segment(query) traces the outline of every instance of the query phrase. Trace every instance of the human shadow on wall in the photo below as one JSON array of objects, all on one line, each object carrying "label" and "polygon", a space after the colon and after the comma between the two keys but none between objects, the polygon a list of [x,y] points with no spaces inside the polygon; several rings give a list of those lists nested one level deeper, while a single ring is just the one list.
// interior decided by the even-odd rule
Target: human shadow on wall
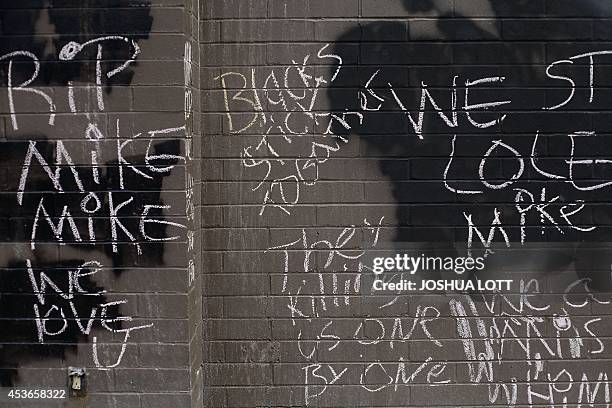
[{"label": "human shadow on wall", "polygon": [[[153,20],[150,1],[139,1],[137,8],[131,0],[106,0],[103,7],[95,0],[52,0],[50,6],[28,8],[18,2],[4,2],[0,7],[0,56],[15,51],[28,51],[37,56],[41,62],[40,73],[32,86],[66,87],[72,80],[95,84],[96,60],[95,51],[89,51],[71,61],[59,61],[59,51],[72,40],[81,43],[97,38],[109,36],[127,37],[138,42],[149,37]],[[87,342],[89,338],[72,324],[60,335],[48,340],[54,344],[39,344],[32,305],[26,298],[35,298],[25,265],[25,257],[30,258],[34,267],[43,269],[53,277],[65,274],[67,268],[73,268],[84,263],[84,259],[63,259],[34,251],[24,253],[24,257],[2,256],[0,290],[0,386],[12,386],[18,378],[18,366],[42,359],[64,359],[67,351],[76,351],[78,342]],[[15,199],[17,180],[14,173],[20,168],[27,149],[27,142],[20,146],[13,142],[2,147],[3,169],[0,181],[3,190],[1,227],[7,240],[27,242],[37,203],[28,201],[18,208]],[[95,253],[101,251],[111,258],[114,274],[119,274],[122,267],[159,265],[163,263],[163,251],[159,247],[143,246],[143,252],[135,260],[135,251],[113,253],[108,244],[102,249],[80,244],[78,250]],[[51,208],[56,210],[64,205],[77,209],[82,196],[53,194],[49,178],[43,174],[28,184],[28,192],[45,196]],[[131,50],[120,41],[104,43],[103,63],[113,67],[117,62],[129,59]],[[106,94],[112,93],[113,85],[129,85],[132,81],[137,61],[113,77],[104,76],[103,84]],[[138,196],[148,204],[163,205],[160,195],[164,174],[148,183],[149,191]],[[55,147],[41,129],[40,134],[25,137],[37,141],[41,153],[49,163],[54,162]],[[87,191],[111,189],[116,180],[116,163],[107,163],[109,171],[104,174],[100,185],[93,186]],[[77,310],[88,311],[97,304],[105,302],[105,297],[101,295],[96,297],[78,296],[74,302]],[[180,144],[172,141],[156,144],[156,153],[179,154]],[[92,277],[82,278],[84,286],[96,293],[105,289],[96,285]],[[2,61],[0,68],[1,85],[7,86],[8,62]],[[164,237],[166,227],[157,223],[150,234]],[[109,237],[108,227],[96,226],[97,237]],[[131,216],[125,224],[133,231],[137,222]],[[13,66],[13,75],[19,75],[19,63]],[[41,240],[53,243],[53,237],[49,235]],[[141,158],[132,158],[135,162],[144,162]],[[132,182],[128,173],[126,182]],[[69,247],[77,244],[67,242]],[[158,218],[162,216],[151,213]]]},{"label": "human shadow on wall", "polygon": [[[546,163],[547,172],[567,175],[568,133],[591,130],[594,106],[570,107],[557,112],[542,109],[548,100],[562,100],[568,94],[566,89],[559,90],[560,84],[546,77],[546,66],[557,59],[570,57],[575,49],[563,49],[559,56],[545,54],[537,44],[555,44],[555,37],[548,38],[550,31],[534,29],[532,34],[512,33],[514,41],[507,42],[501,25],[502,17],[512,16],[513,7],[506,2],[490,1],[491,19],[471,18],[461,14],[461,2],[454,2],[455,9],[444,9],[445,1],[402,1],[409,15],[428,18],[403,21],[373,21],[356,25],[336,39],[334,53],[343,56],[357,46],[358,62],[347,65],[327,93],[333,110],[360,109],[364,115],[363,125],[349,131],[359,138],[362,155],[378,158],[379,171],[390,181],[396,217],[394,240],[398,250],[429,256],[465,256],[468,232],[467,217],[471,218],[487,239],[495,211],[499,209],[501,225],[508,233],[513,251],[489,258],[489,271],[499,267],[506,271],[535,271],[539,277],[573,268],[578,278],[585,279],[592,290],[605,291],[612,289],[610,277],[612,237],[609,188],[578,195],[569,183],[547,179],[528,165],[535,134],[539,132],[538,163]],[[479,162],[495,140],[500,140],[516,149],[527,164],[521,178],[504,189],[486,189],[479,179]],[[586,228],[598,224],[597,230],[587,232],[566,228],[561,232],[536,211],[528,214],[524,229],[527,245],[521,245],[520,218],[517,214],[514,187],[529,191],[535,196],[533,209],[558,195],[559,201],[543,208],[556,208],[583,199],[587,208],[574,218],[575,224]],[[486,129],[473,127],[461,110],[466,80],[505,76],[498,88],[480,93],[478,102],[511,100],[510,104],[470,113],[473,119],[482,124],[508,114],[504,120]],[[456,75],[458,126],[449,128],[427,99],[421,135],[417,134],[403,107],[417,122],[423,82],[448,120],[452,120],[451,88]],[[518,173],[516,158],[507,151],[486,160],[490,184],[501,185]],[[580,15],[612,16],[612,6],[590,0],[578,11]],[[604,137],[589,154],[610,155],[612,140]],[[473,279],[475,275],[436,275],[428,270],[426,278]],[[503,234],[495,233],[492,248],[505,247]],[[482,256],[482,244],[475,238],[473,256]],[[593,172],[585,180],[611,177]],[[583,97],[588,93],[588,83],[575,93]],[[482,190],[484,194],[460,194],[456,191]],[[516,2],[514,10],[526,7],[528,2]],[[454,149],[452,166],[445,177],[450,156]],[[604,126],[597,133],[610,133],[611,129]],[[347,133],[338,125],[334,130],[339,133]],[[547,195],[542,202],[540,195],[544,188]],[[494,279],[505,279],[498,272]],[[444,178],[451,188],[445,188]]]}]

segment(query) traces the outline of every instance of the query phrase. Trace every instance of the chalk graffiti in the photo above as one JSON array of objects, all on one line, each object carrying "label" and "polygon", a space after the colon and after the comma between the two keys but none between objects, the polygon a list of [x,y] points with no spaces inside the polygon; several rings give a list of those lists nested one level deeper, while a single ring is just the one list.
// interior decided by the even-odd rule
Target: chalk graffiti
[{"label": "chalk graffiti", "polygon": [[[263,81],[257,77],[255,68],[248,74],[237,72],[227,72],[215,78],[220,81],[223,92],[225,111],[230,134],[256,134],[257,142],[245,146],[241,152],[242,166],[255,172],[266,173],[251,190],[264,192],[260,215],[268,208],[276,208],[287,214],[291,214],[291,208],[299,204],[304,188],[315,185],[319,178],[319,168],[349,140],[332,129],[337,125],[348,131],[361,123],[363,116],[359,111],[330,112],[322,111],[317,104],[323,89],[332,85],[342,68],[342,57],[327,52],[328,44],[320,48],[314,57],[308,53],[301,61],[292,60],[292,65],[284,68],[272,69]],[[335,71],[329,75],[316,75],[316,65],[334,63]],[[282,151],[289,148],[297,158],[285,158]],[[246,113],[236,113],[235,109],[246,109]]]},{"label": "chalk graffiti", "polygon": [[[610,300],[593,292],[592,277],[579,277],[555,294],[554,301],[542,300],[541,277],[517,280],[520,294],[505,293],[431,296],[422,305],[420,295],[372,296],[366,283],[371,271],[364,261],[368,250],[376,250],[382,219],[375,223],[364,220],[362,227],[374,230],[376,238],[359,241],[354,224],[333,234],[328,229],[302,229],[302,234],[266,250],[284,261],[277,291],[287,299],[285,316],[300,364],[305,405],[315,405],[342,385],[357,385],[369,393],[400,392],[403,386],[420,385],[435,387],[466,381],[476,386],[488,386],[482,404],[568,406],[571,400],[578,406],[610,403],[607,370],[588,371],[580,365],[563,366],[564,362],[596,358],[606,351],[601,316],[584,316],[580,310],[591,305],[609,305]],[[468,255],[477,251],[492,256],[495,242],[504,247],[527,247],[531,241],[566,239],[598,230],[586,217],[593,194],[610,186],[610,182],[584,177],[611,163],[591,147],[599,140],[594,130],[577,128],[560,135],[539,125],[518,143],[512,136],[486,134],[514,120],[515,98],[502,87],[512,74],[472,77],[450,74],[445,96],[422,80],[415,100],[410,102],[409,93],[385,79],[385,67],[375,67],[347,106],[359,105],[360,110],[343,109],[358,121],[331,114],[322,127],[315,126],[322,115],[312,111],[320,84],[329,86],[343,74],[342,55],[329,54],[338,60],[337,67],[329,70],[328,77],[302,76],[304,90],[298,97],[289,80],[292,70],[305,74],[310,55],[283,72],[273,70],[262,83],[254,68],[249,73],[227,72],[215,78],[221,83],[228,134],[256,140],[241,151],[242,166],[262,173],[252,191],[265,190],[260,216],[271,206],[291,217],[305,195],[304,163],[322,165],[342,145],[336,144],[321,158],[313,148],[308,159],[291,159],[300,151],[297,140],[307,134],[333,137],[345,144],[349,138],[337,130],[368,135],[376,115],[396,110],[406,121],[408,131],[401,135],[419,155],[419,147],[436,143],[449,147],[438,172],[430,176],[452,200],[496,203],[488,207],[460,211]],[[594,51],[554,62],[542,68],[548,80],[565,84],[569,95],[566,100],[537,107],[544,116],[577,101],[573,76],[555,71],[559,65],[572,66],[577,59],[590,64],[588,104],[598,104],[595,68],[610,52]],[[563,155],[547,155],[546,144],[556,143],[567,149]],[[413,361],[409,343],[418,341],[418,358]],[[466,135],[485,131],[476,143]],[[437,356],[453,352],[457,363]],[[292,123],[296,112],[309,117]],[[399,308],[398,316],[383,313]],[[509,377],[506,366],[518,371]],[[326,45],[317,52],[318,58],[327,49]],[[409,313],[400,307],[413,304]],[[309,179],[313,187],[318,176]],[[496,95],[487,100],[481,95]],[[334,112],[344,107],[336,104]],[[439,137],[446,132],[452,137]]]},{"label": "chalk graffiti", "polygon": [[[0,55],[0,64],[5,68],[6,97],[13,131],[19,131],[32,96],[39,99],[48,109],[48,129],[69,125],[71,134],[79,138],[78,145],[68,138],[52,139],[30,136],[10,158],[16,173],[8,182],[23,221],[16,225],[16,233],[28,243],[28,249],[20,249],[19,257],[7,260],[14,275],[24,274],[1,287],[3,316],[8,319],[10,330],[16,338],[28,339],[31,332],[39,344],[47,348],[49,356],[63,358],[65,350],[76,347],[77,342],[91,342],[91,364],[102,371],[118,367],[133,346],[135,333],[153,328],[155,322],[125,314],[133,305],[96,284],[106,273],[116,278],[137,259],[142,266],[163,265],[163,245],[168,242],[186,241],[192,258],[188,265],[190,281],[194,280],[195,221],[194,177],[187,172],[190,147],[181,148],[194,134],[184,125],[136,130],[119,118],[110,120],[112,126],[106,126],[106,118],[96,114],[107,110],[110,84],[129,78],[128,67],[135,65],[141,48],[134,38],[110,35],[81,42],[65,41],[56,57],[59,64],[77,64],[80,59],[93,57],[95,61],[93,86],[79,86],[71,79],[52,93],[34,86],[44,75],[45,66],[33,52],[21,50]],[[161,200],[163,180],[182,168],[186,171],[184,203],[168,204]],[[70,248],[74,254],[58,258],[48,255],[50,246]],[[32,302],[14,306],[13,293],[32,293]],[[2,351],[0,361],[13,367],[21,363]],[[68,114],[56,115],[59,97],[70,110]],[[18,373],[14,371],[0,379],[3,384],[12,385]],[[186,87],[192,87],[187,69],[191,58],[186,47]],[[186,98],[186,107],[191,115],[192,107]],[[115,58],[126,53],[125,59]]]}]

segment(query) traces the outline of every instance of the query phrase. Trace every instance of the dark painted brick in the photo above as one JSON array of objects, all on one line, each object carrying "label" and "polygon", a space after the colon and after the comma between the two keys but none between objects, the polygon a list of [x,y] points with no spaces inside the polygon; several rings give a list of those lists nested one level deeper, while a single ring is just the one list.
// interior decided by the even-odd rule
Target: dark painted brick
[{"label": "dark painted brick", "polygon": [[502,0],[454,0],[455,14],[458,17],[462,16],[470,18],[473,17],[520,17],[543,16],[546,9],[545,0],[517,0],[509,2]]},{"label": "dark painted brick", "polygon": [[365,44],[361,47],[360,58],[361,63],[370,65],[393,64],[448,64],[451,60],[451,48],[448,44],[436,43],[425,44],[413,43],[402,44],[388,43],[382,43],[378,44]]},{"label": "dark painted brick", "polygon": [[489,19],[480,19],[473,21],[458,19],[440,19],[438,20],[415,20],[408,23],[410,40],[422,40],[429,41],[437,39],[443,40],[464,41],[491,40],[498,38],[502,23],[498,21]]},{"label": "dark painted brick", "polygon": [[202,48],[203,55],[207,56],[202,61],[202,66],[213,66],[218,64],[218,61],[226,61],[226,65],[261,65],[266,63],[266,46],[261,44],[243,44],[239,45],[235,44],[215,44],[213,45],[204,45]]},{"label": "dark painted brick", "polygon": [[[375,22],[369,22],[365,21],[361,28],[361,37],[362,41],[370,41],[374,42],[389,41],[406,41],[409,37],[409,28],[411,29],[414,23],[396,22]],[[354,29],[343,36],[341,40],[347,40],[353,32],[358,30]]]},{"label": "dark painted brick", "polygon": [[592,25],[590,21],[586,20],[533,20],[522,19],[518,20],[503,20],[503,28],[502,35],[504,39],[509,41],[518,40],[544,40],[548,41],[561,40],[569,40],[578,41],[591,39],[593,36]]},{"label": "dark painted brick", "polygon": [[394,1],[389,3],[382,7],[380,2],[375,0],[362,0],[362,15],[365,17],[396,17],[433,16],[443,14],[452,13],[453,7],[453,0],[437,0],[433,2],[428,2],[419,4],[401,1]]},{"label": "dark painted brick", "polygon": [[279,20],[257,21],[247,21],[234,20],[221,22],[221,38],[223,42],[250,42],[273,41],[309,41],[313,39],[313,29],[312,24],[307,21],[299,20]]},{"label": "dark painted brick", "polygon": [[[470,384],[468,358],[449,301],[458,299],[466,307],[477,353],[500,342],[486,342],[477,329],[481,321],[493,335],[508,320],[514,325],[530,314],[544,339],[530,342],[531,352],[544,351],[543,340],[556,349],[555,314],[570,312],[572,327],[582,335],[581,358],[571,359],[566,345],[574,330],[561,333],[564,358],[544,355],[542,381],[531,382],[538,391],[547,391],[546,377],[567,368],[576,382],[566,403],[579,405],[578,383],[584,371],[593,383],[610,359],[609,298],[609,237],[612,223],[607,189],[579,195],[569,184],[546,181],[526,159],[524,175],[511,186],[478,197],[451,193],[442,181],[453,133],[458,136],[450,180],[452,186],[481,186],[477,166],[492,140],[501,139],[528,157],[535,132],[541,132],[537,164],[551,171],[566,172],[570,131],[596,130],[597,138],[579,143],[580,154],[608,159],[612,97],[608,57],[596,58],[594,102],[588,102],[588,59],[577,61],[567,70],[578,83],[573,101],[556,113],[541,109],[568,96],[561,82],[546,77],[547,64],[582,52],[610,49],[609,10],[605,2],[553,0],[433,0],[429,1],[317,0],[154,0],[47,1],[6,3],[0,28],[7,49],[31,49],[42,57],[41,76],[33,85],[52,95],[58,111],[55,127],[49,127],[40,96],[16,92],[20,130],[9,130],[7,88],[0,89],[0,136],[7,140],[0,156],[0,231],[4,260],[101,259],[106,269],[95,275],[95,283],[107,290],[104,301],[127,299],[119,311],[134,324],[154,324],[150,329],[132,332],[121,366],[108,371],[94,370],[91,358],[92,335],[97,336],[102,360],[111,362],[125,336],[95,329],[91,335],[57,342],[70,348],[55,355],[36,342],[35,321],[14,321],[32,311],[32,285],[19,284],[18,268],[0,265],[0,282],[18,286],[0,294],[0,301],[24,307],[0,307],[11,328],[26,322],[32,331],[6,330],[13,334],[0,349],[1,378],[11,364],[1,357],[16,354],[20,381],[65,387],[67,365],[86,366],[90,371],[89,407],[305,407],[305,366],[318,364],[329,385],[308,407],[490,406],[486,385]],[[130,246],[113,255],[107,230],[99,231],[100,244],[77,246],[39,242],[32,252],[28,234],[38,194],[36,181],[49,179],[40,167],[33,171],[23,206],[13,204],[27,140],[64,140],[78,166],[88,166],[90,154],[83,130],[90,120],[99,121],[103,136],[101,161],[115,160],[114,123],[120,118],[122,136],[187,124],[193,137],[193,156],[203,155],[202,163],[182,162],[166,177],[132,182],[122,195],[145,203],[158,192],[166,219],[186,224],[197,234],[189,251],[184,234],[177,241],[143,245],[143,256]],[[385,99],[380,112],[364,112],[363,123],[339,132],[350,141],[328,158],[320,158],[315,185],[313,168],[301,173],[300,200],[288,213],[270,206],[260,215],[266,189],[286,173],[267,172],[266,164],[248,170],[241,161],[245,147],[258,145],[264,135],[284,162],[308,158],[312,145],[327,129],[327,121],[298,120],[310,126],[308,136],[292,136],[276,127],[286,111],[302,109],[294,100],[288,109],[274,98],[294,99],[304,88],[294,71],[284,85],[285,68],[309,55],[307,74],[327,80],[335,69],[333,58],[317,58],[317,52],[341,55],[344,65],[334,83],[322,83],[314,109],[320,113],[360,110],[359,92],[374,72],[381,69],[372,86],[385,89],[391,83],[414,116],[419,109],[422,81],[443,109],[449,109],[451,80],[458,75],[457,107],[462,109],[465,81],[494,76],[506,76],[503,85],[473,90],[472,100],[510,99],[513,104],[487,112],[474,112],[473,117],[485,121],[507,112],[505,122],[487,129],[476,129],[460,111],[456,128],[447,127],[427,103],[423,139],[417,138],[406,115],[400,112],[388,90],[379,92]],[[473,215],[485,237],[494,207],[502,210],[501,219],[512,240],[513,251],[496,251],[482,277],[497,269],[517,281],[537,278],[540,294],[496,296],[495,303],[454,293],[399,296],[371,293],[373,273],[361,273],[361,293],[334,294],[334,279],[342,292],[345,279],[355,280],[358,263],[396,250],[456,252],[467,236],[465,212]],[[63,42],[107,34],[138,35],[138,23],[117,32],[121,20],[87,18],[102,12],[108,17],[111,7],[131,22],[140,23],[150,13],[153,30],[138,41],[142,51],[136,62],[105,91],[106,112],[71,116],[56,47]],[[531,213],[526,223],[527,240],[569,244],[558,248],[515,247],[520,236],[514,187],[561,198],[546,208],[552,212],[574,200],[584,199],[588,206],[573,218],[577,224],[598,226],[593,234],[560,233],[551,226],[541,229],[538,214]],[[230,133],[220,82],[214,78],[226,72],[239,72],[249,80],[252,72],[266,118],[239,135]],[[526,406],[527,354],[517,341],[504,342],[502,364],[495,364],[495,381],[518,382],[517,406]],[[193,116],[184,118],[184,44],[200,34],[192,63]],[[517,160],[506,156],[487,160],[486,175],[497,180],[513,176]],[[29,35],[27,22],[51,4],[51,13],[72,21],[62,36],[51,19],[37,21],[37,35]],[[610,178],[608,164],[578,170],[573,179],[582,185]],[[195,220],[184,218],[186,169],[194,175]],[[240,103],[235,92],[230,108],[235,123],[250,123],[254,107]],[[80,195],[72,185],[50,205],[55,214]],[[564,302],[562,293],[581,276],[592,280],[593,298],[580,286]],[[364,218],[375,223],[384,215],[377,250],[368,247],[373,233],[363,226]],[[445,368],[438,379],[451,381],[443,386],[424,385],[433,363]],[[423,364],[425,368],[405,386],[396,375],[402,358],[408,375]],[[356,236],[341,249],[329,250],[342,236],[344,228],[354,225]],[[147,141],[143,138],[125,149],[131,160],[145,153]],[[79,90],[94,82],[92,63],[76,82]],[[32,65],[18,62],[12,68],[25,81]],[[321,391],[323,380],[310,373],[309,392]],[[280,89],[264,94],[265,80],[278,81]],[[527,311],[526,296],[531,304],[550,305],[549,310]],[[188,260],[195,261],[195,280],[189,280]],[[331,374],[347,370],[336,384],[329,384]],[[306,316],[291,319],[291,303]],[[138,217],[138,209],[124,210],[125,217]],[[73,210],[78,224],[85,222],[81,211]],[[292,242],[290,250],[267,248]],[[524,325],[516,329],[521,339],[527,336]],[[48,302],[61,302],[59,295],[48,295]],[[371,393],[359,385],[384,388]],[[505,405],[501,393],[495,405]],[[45,155],[54,157],[52,144]],[[584,330],[588,321],[594,334]]]},{"label": "dark painted brick", "polygon": [[612,9],[609,4],[604,2],[571,0],[546,0],[546,8],[548,16],[579,17],[612,17]]},{"label": "dark painted brick", "polygon": [[322,20],[320,21],[315,21],[314,24],[315,40],[320,41],[344,41],[355,42],[361,40],[361,31],[353,21],[339,20]]},{"label": "dark painted brick", "polygon": [[535,43],[514,43],[510,44],[498,43],[485,43],[481,44],[471,43],[453,45],[453,50],[454,62],[461,64],[498,64],[502,63],[517,64],[540,64],[544,62],[545,55],[543,44]]},{"label": "dark painted brick", "polygon": [[248,338],[254,340],[262,340],[269,339],[271,334],[269,323],[262,323],[262,321],[258,319],[221,319],[219,320],[209,320],[205,329],[209,331],[208,335],[210,339],[221,340],[231,340]]},{"label": "dark painted brick", "polygon": [[206,384],[213,386],[229,386],[233,385],[238,386],[245,384],[256,386],[266,385],[272,383],[272,374],[270,365],[266,364],[258,364],[250,363],[248,364],[209,364],[205,370],[204,380]]},{"label": "dark painted brick", "polygon": [[156,392],[159,388],[159,383],[164,384],[165,390],[171,391],[189,391],[189,385],[188,380],[184,370],[157,369],[153,370],[149,369],[124,369],[116,371],[115,376],[118,391],[145,392]]},{"label": "dark painted brick", "polygon": [[201,2],[202,17],[205,19],[242,18],[262,18],[267,16],[267,0],[214,0],[209,2]]},{"label": "dark painted brick", "polygon": [[165,394],[167,393],[160,394],[148,393],[141,396],[142,405],[147,407],[154,408],[161,408],[166,407],[170,405],[175,406],[187,406],[190,402],[189,394],[185,393]]},{"label": "dark painted brick", "polygon": [[345,18],[358,17],[359,10],[359,2],[356,0],[337,0],[333,2],[322,0],[271,0],[269,3],[269,17],[274,18],[300,17],[305,18],[323,18],[340,17]]}]

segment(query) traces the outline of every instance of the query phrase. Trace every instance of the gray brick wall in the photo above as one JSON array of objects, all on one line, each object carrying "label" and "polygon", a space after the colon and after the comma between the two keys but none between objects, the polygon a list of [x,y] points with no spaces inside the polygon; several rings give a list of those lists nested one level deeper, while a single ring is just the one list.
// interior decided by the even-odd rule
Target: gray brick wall
[{"label": "gray brick wall", "polygon": [[[66,388],[69,366],[87,369],[86,395],[44,404],[71,407],[358,407],[609,406],[610,300],[610,128],[610,7],[601,1],[374,0],[150,0],[24,0],[0,5],[0,198],[0,255],[0,384],[8,388]],[[477,275],[423,270],[410,278],[418,283],[431,279],[512,279],[512,290],[499,293],[450,291],[380,292],[373,290],[372,257],[403,253],[459,257],[486,255],[486,270]],[[41,407],[41,401],[0,401],[0,406]],[[384,278],[390,281],[408,277],[398,274]]]},{"label": "gray brick wall", "polygon": [[87,389],[83,396],[60,400],[15,401],[0,396],[0,406],[131,407],[202,406],[202,312],[200,232],[200,151],[201,139],[199,63],[200,13],[197,2],[188,0],[164,1],[99,0],[93,1],[52,0],[44,1],[3,2],[0,6],[0,102],[2,227],[0,285],[0,385],[24,389],[58,388],[67,391],[68,367],[86,368]]},{"label": "gray brick wall", "polygon": [[[607,322],[610,315],[609,201],[609,75],[611,56],[594,56],[591,82],[588,57],[572,58],[584,53],[612,49],[608,34],[612,9],[601,1],[393,0],[276,0],[218,1],[202,5],[202,42],[203,204],[204,402],[208,407],[352,407],[609,406],[609,368]],[[496,210],[501,224],[493,232],[485,277],[514,280],[510,293],[383,293],[371,291],[373,275],[366,267],[373,256],[400,252],[462,255],[470,237],[469,218],[487,241]],[[416,279],[476,277],[423,271]],[[472,228],[472,251],[481,255],[485,249]],[[466,109],[466,105],[498,101],[510,103]],[[404,111],[417,123],[420,109],[424,112],[420,133]],[[569,170],[571,160],[590,160],[579,167]],[[570,137],[571,133],[591,131],[598,136]],[[575,208],[569,223],[561,214]],[[452,105],[456,106],[457,124],[453,124]]]}]

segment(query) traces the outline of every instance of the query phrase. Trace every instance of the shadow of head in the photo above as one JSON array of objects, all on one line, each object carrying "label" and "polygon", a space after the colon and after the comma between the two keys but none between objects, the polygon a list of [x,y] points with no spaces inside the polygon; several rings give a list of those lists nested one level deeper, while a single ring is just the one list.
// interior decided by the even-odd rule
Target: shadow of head
[{"label": "shadow of head", "polygon": [[411,12],[425,12],[430,11],[436,8],[435,0],[403,0],[403,5],[405,9]]}]

